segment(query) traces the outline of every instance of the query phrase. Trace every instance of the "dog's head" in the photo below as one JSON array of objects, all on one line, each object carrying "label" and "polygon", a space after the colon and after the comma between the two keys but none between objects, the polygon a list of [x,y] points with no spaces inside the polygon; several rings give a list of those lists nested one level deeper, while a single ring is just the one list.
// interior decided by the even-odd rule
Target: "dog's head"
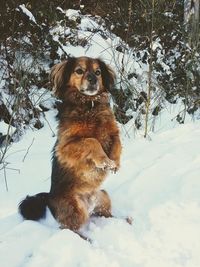
[{"label": "dog's head", "polygon": [[87,57],[80,57],[76,58],[71,56],[68,60],[58,64],[53,67],[50,74],[50,79],[53,85],[54,90],[56,96],[63,100],[65,99],[68,90],[72,90],[77,92],[84,96],[89,97],[95,96],[100,94],[104,92],[110,91],[110,90],[114,83],[115,75],[112,69],[101,60],[99,59],[95,59]]}]

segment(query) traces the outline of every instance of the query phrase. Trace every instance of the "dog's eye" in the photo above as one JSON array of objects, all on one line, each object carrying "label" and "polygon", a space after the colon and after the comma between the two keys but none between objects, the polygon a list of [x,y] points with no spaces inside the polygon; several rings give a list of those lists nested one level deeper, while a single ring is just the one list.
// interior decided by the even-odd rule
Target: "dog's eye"
[{"label": "dog's eye", "polygon": [[75,71],[78,75],[82,75],[84,72],[85,71],[80,68],[76,69]]},{"label": "dog's eye", "polygon": [[97,76],[101,75],[101,70],[97,69],[95,72],[96,77]]}]

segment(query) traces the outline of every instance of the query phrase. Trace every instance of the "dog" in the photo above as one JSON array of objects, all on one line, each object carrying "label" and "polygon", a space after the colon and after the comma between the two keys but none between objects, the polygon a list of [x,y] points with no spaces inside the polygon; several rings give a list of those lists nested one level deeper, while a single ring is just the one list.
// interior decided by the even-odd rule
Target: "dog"
[{"label": "dog", "polygon": [[27,196],[19,205],[19,211],[25,219],[34,220],[38,220],[45,217],[46,207],[48,207],[55,218],[59,223],[61,228],[67,228],[77,233],[83,225],[87,222],[91,215],[108,217],[112,217],[111,208],[111,201],[107,192],[99,188],[110,170],[116,172],[120,166],[120,157],[122,149],[119,134],[119,130],[113,113],[109,104],[109,93],[115,81],[115,73],[105,62],[98,58],[82,57],[70,57],[65,61],[58,64],[53,67],[50,74],[50,81],[52,82],[55,95],[61,100],[58,116],[59,123],[57,140],[53,150],[51,182],[50,193],[40,193],[34,196]]}]

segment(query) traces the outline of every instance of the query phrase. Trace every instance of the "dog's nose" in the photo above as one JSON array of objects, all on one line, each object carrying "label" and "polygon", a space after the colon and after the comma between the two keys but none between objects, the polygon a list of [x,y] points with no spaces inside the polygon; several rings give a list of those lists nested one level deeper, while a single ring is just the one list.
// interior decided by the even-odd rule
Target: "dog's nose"
[{"label": "dog's nose", "polygon": [[87,76],[87,80],[91,83],[89,84],[95,85],[97,81],[97,78],[95,74],[91,73],[90,72]]}]

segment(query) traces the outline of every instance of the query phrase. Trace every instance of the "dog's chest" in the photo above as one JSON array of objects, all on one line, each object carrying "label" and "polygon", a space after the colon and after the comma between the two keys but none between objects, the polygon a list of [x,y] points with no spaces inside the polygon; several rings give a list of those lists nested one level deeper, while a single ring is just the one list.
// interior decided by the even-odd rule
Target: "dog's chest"
[{"label": "dog's chest", "polygon": [[112,123],[109,116],[102,114],[97,114],[96,116],[91,113],[89,113],[87,117],[86,115],[85,118],[80,122],[82,126],[83,132],[84,133],[86,134],[86,137],[92,137],[97,139],[100,143],[104,143],[109,139],[112,134]]},{"label": "dog's chest", "polygon": [[90,137],[97,139],[106,153],[109,154],[112,146],[112,135],[111,126],[109,121],[99,121],[95,123],[97,124],[93,124],[94,126],[92,129]]},{"label": "dog's chest", "polygon": [[116,130],[116,125],[113,114],[112,113],[109,109],[105,110],[101,110],[92,109],[88,110],[80,110],[73,112],[70,120],[69,123],[67,123],[65,128],[69,134],[69,135],[78,137],[83,138],[94,138],[98,140],[106,153],[109,153],[110,149],[112,145],[112,138],[113,134]]}]

